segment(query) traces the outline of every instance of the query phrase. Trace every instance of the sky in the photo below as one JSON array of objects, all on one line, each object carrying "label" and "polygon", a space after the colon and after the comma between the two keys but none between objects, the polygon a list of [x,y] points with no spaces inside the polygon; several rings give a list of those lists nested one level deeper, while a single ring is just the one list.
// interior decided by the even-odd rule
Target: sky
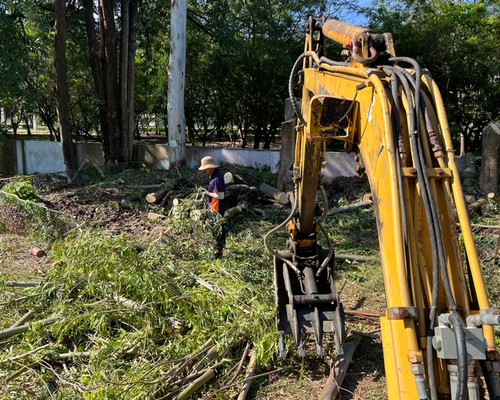
[{"label": "sky", "polygon": [[[350,13],[345,15],[342,19],[343,22],[345,22],[356,25],[362,26],[366,25],[367,21],[365,17],[362,15],[354,13]],[[371,0],[358,0],[356,4],[360,7],[368,7],[372,5],[373,1]]]}]

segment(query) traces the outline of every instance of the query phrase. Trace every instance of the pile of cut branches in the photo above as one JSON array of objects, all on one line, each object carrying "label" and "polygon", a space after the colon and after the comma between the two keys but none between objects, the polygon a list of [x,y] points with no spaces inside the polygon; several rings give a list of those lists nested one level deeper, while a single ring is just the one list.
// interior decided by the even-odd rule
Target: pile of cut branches
[{"label": "pile of cut branches", "polygon": [[234,242],[227,243],[233,257],[215,261],[211,260],[211,234],[199,209],[196,194],[187,199],[142,242],[112,236],[104,230],[88,230],[82,233],[73,232],[65,240],[54,245],[56,263],[40,284],[17,288],[15,283],[3,282],[4,289],[9,288],[10,298],[2,304],[0,375],[0,397],[11,398],[20,396],[103,399],[108,398],[188,398],[198,391],[227,396],[236,395],[243,385],[243,354],[249,355],[248,347],[253,347],[259,363],[268,363],[275,353],[276,344],[270,257],[263,248],[260,235],[253,232],[251,226],[233,232]]}]

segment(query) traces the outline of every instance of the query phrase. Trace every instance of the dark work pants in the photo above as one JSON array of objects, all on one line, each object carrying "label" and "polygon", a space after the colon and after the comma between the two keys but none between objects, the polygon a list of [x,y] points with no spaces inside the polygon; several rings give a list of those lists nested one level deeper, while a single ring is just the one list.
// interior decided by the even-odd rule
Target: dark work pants
[{"label": "dark work pants", "polygon": [[223,211],[218,213],[212,211],[210,219],[212,233],[214,240],[213,245],[213,249],[214,253],[213,254],[215,258],[222,258],[223,250],[226,244],[227,228],[226,224],[224,220],[220,223],[218,220],[223,216],[225,212]]}]

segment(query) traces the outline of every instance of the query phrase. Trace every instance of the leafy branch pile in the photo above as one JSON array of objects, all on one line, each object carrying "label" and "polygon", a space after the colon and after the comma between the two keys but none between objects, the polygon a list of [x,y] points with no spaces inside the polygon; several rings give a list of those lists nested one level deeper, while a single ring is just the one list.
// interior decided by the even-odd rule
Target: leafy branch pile
[{"label": "leafy branch pile", "polygon": [[62,234],[72,228],[74,224],[71,220],[62,214],[48,208],[43,202],[37,189],[28,178],[19,178],[10,181],[2,187],[0,187],[0,232],[4,230],[30,235],[40,240],[50,242],[60,238]]},{"label": "leafy branch pile", "polygon": [[476,247],[481,263],[484,277],[488,291],[490,302],[490,307],[496,309],[500,308],[500,276],[499,272],[500,268],[500,202],[491,201],[487,209],[478,214],[476,213],[472,214],[473,227],[473,233]]},{"label": "leafy branch pile", "polygon": [[[104,231],[90,230],[79,234],[75,232],[54,246],[56,263],[39,286],[15,292],[2,307],[0,372],[1,396],[12,398],[22,395],[42,397],[103,399],[134,398],[184,398],[200,386],[214,398],[228,398],[241,388],[243,376],[234,377],[246,343],[252,343],[260,362],[266,364],[274,356],[276,344],[270,255],[263,249],[260,234],[253,230],[263,228],[252,224],[235,228],[227,247],[234,257],[213,262],[210,257],[211,233],[204,228],[203,216],[197,208],[196,196],[185,201],[146,241],[132,241],[122,237],[113,237]],[[26,313],[33,322],[26,333],[10,335],[10,327]],[[214,378],[209,386],[203,384],[203,379]]]}]

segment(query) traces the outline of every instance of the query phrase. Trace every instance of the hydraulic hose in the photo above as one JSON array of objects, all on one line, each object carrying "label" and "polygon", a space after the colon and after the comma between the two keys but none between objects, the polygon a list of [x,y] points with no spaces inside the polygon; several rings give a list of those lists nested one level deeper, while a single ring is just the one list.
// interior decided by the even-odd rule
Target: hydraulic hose
[{"label": "hydraulic hose", "polygon": [[302,276],[302,272],[290,261],[279,255],[279,253],[273,249],[269,242],[269,240],[272,234],[284,226],[295,216],[298,206],[298,199],[297,192],[295,189],[294,201],[291,212],[287,218],[280,224],[265,234],[264,238],[264,242],[266,247],[271,254],[292,268],[299,278],[303,277]]},{"label": "hydraulic hose", "polygon": [[323,185],[321,183],[320,188],[324,204],[323,211],[321,216],[318,222],[320,223],[324,221],[326,218],[328,213],[329,207],[328,202],[328,198],[325,190]]},{"label": "hydraulic hose", "polygon": [[[421,70],[419,64],[414,60],[408,57],[394,57],[389,59],[390,62],[397,62],[399,61],[408,63],[413,66],[416,73],[415,100],[416,108],[416,112],[417,124],[420,116],[419,106],[418,108],[420,97],[421,75]],[[417,129],[418,131],[418,124]]]},{"label": "hydraulic hose", "polygon": [[334,252],[333,247],[331,240],[328,235],[321,223],[318,223],[319,226],[327,241],[329,252],[327,256],[323,261],[321,265],[316,274],[317,277],[319,277],[324,268],[327,266],[332,257]]},{"label": "hydraulic hose", "polygon": [[299,68],[301,62],[304,58],[308,57],[312,57],[317,64],[319,64],[320,60],[317,54],[313,51],[306,51],[299,56],[295,62],[292,68],[289,79],[288,91],[294,113],[304,126],[307,126],[307,124],[301,113],[298,109],[295,100],[294,90],[293,88],[294,78]]},{"label": "hydraulic hose", "polygon": [[449,320],[453,325],[456,342],[458,366],[458,382],[456,395],[455,399],[467,399],[468,392],[467,385],[467,374],[468,370],[467,353],[465,343],[466,343],[465,332],[464,328],[465,324],[459,314],[455,313],[449,315]]},{"label": "hydraulic hose", "polygon": [[349,66],[349,63],[336,61],[330,59],[324,56],[323,55],[320,59],[320,64],[325,63],[332,66]]},{"label": "hydraulic hose", "polygon": [[[436,379],[434,369],[434,357],[432,345],[432,336],[433,336],[439,297],[439,258],[436,244],[437,240],[434,229],[430,229],[431,240],[432,264],[433,283],[432,288],[432,299],[429,316],[429,330],[427,338],[428,377],[431,397],[432,400],[437,400],[438,396],[436,386]],[[411,89],[407,79],[402,72],[394,68],[389,68],[398,78],[402,85],[402,89],[407,100],[409,109],[413,111],[409,113],[410,125],[410,139],[412,143],[412,147],[416,150],[415,124],[416,125],[413,99],[411,95]],[[422,198],[426,214],[430,216],[430,202],[427,191],[424,186],[424,176],[420,160],[416,157],[415,164],[418,178],[422,186]]]},{"label": "hydraulic hose", "polygon": [[301,122],[305,127],[307,124],[301,113],[299,111],[296,104],[293,86],[293,79],[297,72],[301,62],[307,55],[306,51],[298,57],[293,66],[290,74],[288,87],[289,97],[291,100],[292,107],[294,112],[296,116]]},{"label": "hydraulic hose", "polygon": [[[426,172],[424,178],[425,187],[430,202],[431,220],[431,225],[435,230],[437,247],[440,261],[440,267],[444,285],[445,292],[450,310],[457,313],[457,307],[452,292],[448,272],[446,267],[444,247],[442,240],[442,232],[441,227],[434,202],[432,200],[432,193],[430,187],[430,183]],[[419,91],[420,93],[420,87],[419,83],[420,79],[420,68],[418,68],[417,77],[417,81],[414,82],[412,77],[408,77],[408,81],[412,84],[415,89],[415,101],[420,100]],[[418,157],[421,165],[425,165],[424,156],[420,144],[416,140]],[[412,60],[415,65],[419,66],[414,60],[403,57],[397,59],[402,61],[405,60]],[[419,115],[420,107],[417,107],[417,115]],[[418,130],[415,132],[418,137]],[[396,67],[394,68],[398,69],[401,67]]]},{"label": "hydraulic hose", "polygon": [[[422,97],[420,100],[420,106],[424,113],[424,117],[425,123],[427,130],[427,134],[429,135],[431,128],[433,131],[432,126],[432,124],[427,105],[424,99]],[[397,66],[394,68],[396,68],[404,74],[408,79],[412,85],[415,89],[416,91],[416,81],[414,80],[412,75],[406,70]],[[430,136],[429,139],[430,141]]]},{"label": "hydraulic hose", "polygon": [[479,362],[485,381],[490,400],[500,400],[500,394],[496,395],[495,393],[495,389],[493,381],[487,366],[486,360],[479,360]]},{"label": "hydraulic hose", "polygon": [[[457,342],[458,366],[458,373],[457,400],[465,399],[467,388],[467,357],[465,335],[465,325],[462,319],[457,312],[457,307],[452,292],[445,260],[444,247],[442,240],[442,233],[435,205],[432,199],[432,194],[427,173],[423,174],[422,170],[425,165],[425,161],[421,146],[417,139],[419,138],[418,126],[420,115],[420,97],[421,71],[419,65],[415,60],[404,57],[396,57],[389,60],[396,61],[408,62],[414,67],[416,74],[415,82],[411,77],[404,76],[405,80],[410,81],[415,89],[415,107],[414,109],[416,124],[411,126],[410,135],[410,139],[416,152],[415,164],[419,181],[422,182],[424,205],[426,212],[430,217],[430,235],[434,237],[439,259],[438,263],[443,281],[445,292],[449,306],[449,309],[453,311],[453,326]],[[435,311],[434,294],[433,289],[433,304],[431,308],[432,317],[431,322],[432,330],[435,317]],[[433,357],[428,345],[427,350],[429,366],[429,376],[430,374],[430,361]],[[433,278],[433,288],[435,283],[436,275]],[[393,71],[397,71],[400,67],[396,66]],[[431,385],[431,391],[435,385]],[[429,345],[429,335],[427,341]],[[431,392],[431,396],[436,395]]]}]

